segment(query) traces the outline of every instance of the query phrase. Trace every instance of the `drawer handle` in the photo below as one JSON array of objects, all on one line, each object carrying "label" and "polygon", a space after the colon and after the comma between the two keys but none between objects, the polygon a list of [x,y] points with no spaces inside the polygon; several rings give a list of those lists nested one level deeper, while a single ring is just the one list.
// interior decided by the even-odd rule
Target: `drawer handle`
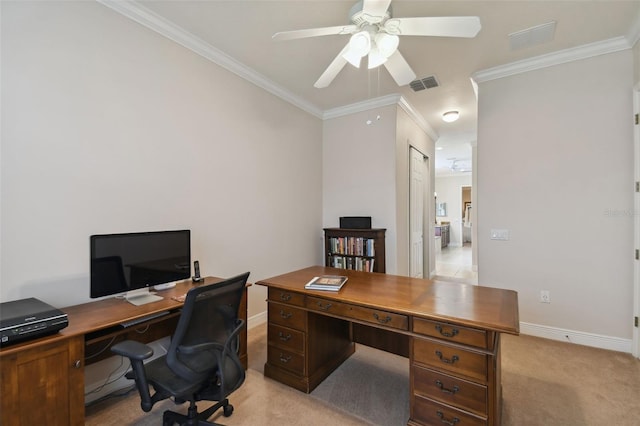
[{"label": "drawer handle", "polygon": [[291,318],[293,314],[290,312],[285,312],[282,310],[280,310],[280,315],[283,319],[287,319]]},{"label": "drawer handle", "polygon": [[459,357],[456,355],[452,355],[454,356],[450,359],[444,358],[442,352],[440,351],[435,351],[436,356],[443,362],[449,364],[453,364],[457,361],[459,361]]},{"label": "drawer handle", "polygon": [[456,385],[454,385],[452,390],[446,388],[445,389],[443,384],[440,380],[436,380],[435,385],[444,393],[454,395],[459,391],[459,387]]},{"label": "drawer handle", "polygon": [[451,420],[447,420],[444,416],[444,415],[441,411],[437,411],[437,416],[440,418],[441,422],[447,425],[452,426],[456,425],[460,420],[458,419],[460,418],[455,417]]},{"label": "drawer handle", "polygon": [[286,357],[284,354],[280,353],[280,357],[279,358],[280,362],[284,363],[288,363],[291,359],[292,357],[288,355]]},{"label": "drawer handle", "polygon": [[291,294],[280,293],[280,299],[283,301],[290,301],[291,299]]},{"label": "drawer handle", "polygon": [[386,324],[392,320],[392,319],[388,314],[385,318],[381,318],[377,313],[373,313],[373,316],[379,323]]},{"label": "drawer handle", "polygon": [[290,334],[286,334],[286,335],[282,332],[280,331],[278,334],[280,340],[286,342],[291,339],[292,335]]},{"label": "drawer handle", "polygon": [[459,330],[454,328],[452,328],[452,330],[450,333],[443,330],[441,326],[440,325],[436,325],[435,327],[436,329],[442,336],[447,337],[455,337],[459,332]]},{"label": "drawer handle", "polygon": [[330,303],[324,304],[318,300],[317,305],[320,310],[327,311],[332,307],[332,304]]}]

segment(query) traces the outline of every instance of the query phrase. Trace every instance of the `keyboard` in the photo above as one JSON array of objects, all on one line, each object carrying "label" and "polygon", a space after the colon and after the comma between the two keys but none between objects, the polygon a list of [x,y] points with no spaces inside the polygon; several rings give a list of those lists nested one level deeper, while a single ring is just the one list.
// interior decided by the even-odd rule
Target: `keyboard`
[{"label": "keyboard", "polygon": [[123,328],[127,328],[133,326],[146,322],[150,320],[164,316],[169,314],[171,312],[167,311],[161,311],[159,312],[147,315],[143,317],[137,318],[127,321],[120,323],[120,324]]}]

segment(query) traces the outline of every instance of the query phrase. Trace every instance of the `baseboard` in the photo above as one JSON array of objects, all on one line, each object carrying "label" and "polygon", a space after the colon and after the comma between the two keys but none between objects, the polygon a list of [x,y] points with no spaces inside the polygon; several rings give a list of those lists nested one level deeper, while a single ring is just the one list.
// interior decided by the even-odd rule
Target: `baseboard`
[{"label": "baseboard", "polygon": [[265,311],[258,314],[254,315],[247,320],[247,329],[251,329],[267,322],[267,311]]},{"label": "baseboard", "polygon": [[520,322],[520,332],[523,334],[582,345],[621,352],[631,353],[632,349],[632,340],[617,337],[601,335],[596,334],[541,325],[523,322]]}]

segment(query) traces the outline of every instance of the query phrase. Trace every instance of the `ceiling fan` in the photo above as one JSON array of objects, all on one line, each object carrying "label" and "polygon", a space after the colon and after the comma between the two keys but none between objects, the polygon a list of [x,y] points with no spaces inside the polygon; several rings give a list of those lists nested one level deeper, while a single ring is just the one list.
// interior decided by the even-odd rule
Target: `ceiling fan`
[{"label": "ceiling fan", "polygon": [[471,172],[470,167],[466,161],[457,159],[458,158],[449,158],[447,159],[452,161],[451,164],[450,168],[451,172],[460,172],[464,173],[467,172]]},{"label": "ceiling fan", "polygon": [[421,17],[393,18],[389,0],[360,0],[350,9],[349,18],[351,24],[338,26],[279,32],[273,35],[273,40],[286,40],[329,35],[351,35],[349,42],[335,58],[313,86],[317,88],[328,87],[347,62],[359,68],[362,57],[368,56],[368,69],[375,68],[383,64],[399,86],[406,85],[415,79],[416,75],[402,55],[398,50],[399,36],[429,36],[474,38],[481,29],[480,19],[474,16],[456,17]]}]

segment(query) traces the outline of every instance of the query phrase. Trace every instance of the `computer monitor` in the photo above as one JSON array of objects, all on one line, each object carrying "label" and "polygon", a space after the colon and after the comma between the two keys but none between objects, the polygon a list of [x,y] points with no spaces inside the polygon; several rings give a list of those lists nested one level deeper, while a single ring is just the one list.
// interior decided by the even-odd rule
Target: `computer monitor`
[{"label": "computer monitor", "polygon": [[134,304],[142,304],[162,298],[148,293],[150,285],[166,289],[177,282],[191,277],[190,230],[164,231],[91,235],[90,240],[90,297],[95,298],[124,293],[125,298]]}]

